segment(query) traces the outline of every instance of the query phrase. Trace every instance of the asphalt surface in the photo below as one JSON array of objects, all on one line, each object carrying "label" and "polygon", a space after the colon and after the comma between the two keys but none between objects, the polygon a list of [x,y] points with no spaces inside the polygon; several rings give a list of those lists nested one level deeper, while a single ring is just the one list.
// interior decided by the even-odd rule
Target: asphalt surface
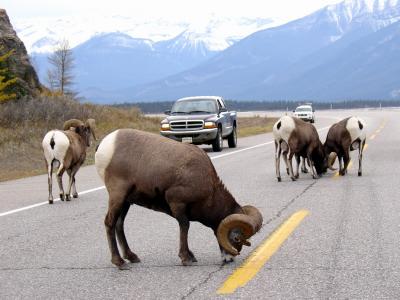
[{"label": "asphalt surface", "polygon": [[[252,247],[246,247],[233,263],[221,266],[218,245],[211,230],[198,223],[192,223],[189,233],[189,245],[199,261],[196,266],[182,267],[177,254],[179,239],[177,222],[169,216],[136,206],[130,208],[125,224],[128,243],[143,262],[131,265],[129,271],[120,271],[111,264],[103,222],[107,207],[107,192],[102,189],[86,193],[69,203],[57,201],[54,205],[43,205],[15,212],[13,210],[47,201],[47,176],[41,176],[0,183],[0,299],[22,298],[71,299],[199,299],[222,298],[247,299],[311,299],[400,299],[400,194],[398,161],[400,140],[399,111],[395,110],[318,111],[316,125],[324,142],[328,127],[341,118],[353,115],[361,116],[367,123],[367,148],[364,154],[363,177],[357,177],[356,162],[345,177],[334,176],[332,171],[316,181],[309,174],[301,174],[299,180],[293,183],[285,173],[282,165],[282,182],[278,183],[275,177],[274,150],[271,133],[240,139],[236,150],[226,148],[220,153],[214,153],[205,147],[222,179],[239,203],[256,205],[264,215],[264,226],[252,239]],[[241,265],[248,255],[291,215],[302,209],[308,210],[309,214],[250,282],[230,295],[218,295],[217,290],[235,269]],[[77,188],[80,192],[103,186],[93,166],[81,168],[77,176]],[[54,180],[54,197],[59,193]],[[357,159],[356,153],[352,153],[353,159]]]}]

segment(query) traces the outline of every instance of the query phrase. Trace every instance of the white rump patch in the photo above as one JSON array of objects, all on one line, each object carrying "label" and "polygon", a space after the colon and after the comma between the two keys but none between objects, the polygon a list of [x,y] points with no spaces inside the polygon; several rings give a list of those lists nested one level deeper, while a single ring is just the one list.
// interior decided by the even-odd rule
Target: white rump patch
[{"label": "white rump patch", "polygon": [[104,183],[105,175],[105,171],[109,164],[113,156],[115,148],[115,141],[119,130],[117,130],[107,135],[101,142],[95,154],[95,165],[98,173]]},{"label": "white rump patch", "polygon": [[[52,130],[46,134],[42,142],[42,146],[44,151],[45,158],[46,160],[49,164],[55,159],[62,163],[70,144],[68,137],[61,131],[57,130]],[[54,141],[54,149],[50,146],[51,141],[52,137]]]},{"label": "white rump patch", "polygon": [[[352,117],[350,118],[349,118],[346,125],[346,129],[347,129],[350,135],[351,139],[351,144],[357,139],[359,138],[361,141],[365,140],[366,136],[365,129],[365,123],[361,118],[357,117]],[[363,129],[360,129],[359,126],[359,122],[363,125]]]},{"label": "white rump patch", "polygon": [[[295,123],[292,117],[288,116],[283,116],[276,122],[273,128],[273,133],[275,140],[279,141],[280,140],[284,140],[288,145],[289,143],[289,138],[295,128]],[[280,127],[279,130],[277,125],[280,123]]]}]

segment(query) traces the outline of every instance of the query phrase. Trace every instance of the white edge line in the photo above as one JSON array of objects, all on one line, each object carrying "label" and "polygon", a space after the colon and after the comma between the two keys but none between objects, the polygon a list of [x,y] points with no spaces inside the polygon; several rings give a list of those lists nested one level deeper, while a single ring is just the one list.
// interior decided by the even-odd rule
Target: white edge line
[{"label": "white edge line", "polygon": [[[16,209],[0,213],[0,217],[1,217],[12,214],[22,211],[37,207],[42,206],[49,203],[47,202],[49,201],[44,201],[46,202],[42,202],[31,205]],[[104,187],[106,186],[102,186],[100,187],[99,187],[84,191],[79,193],[79,195],[81,195],[93,192],[99,190],[106,188]],[[55,201],[53,202],[60,201],[60,198],[57,198],[53,200]]]},{"label": "white edge line", "polygon": [[[212,160],[232,155],[242,152],[268,145],[274,143],[274,141],[264,143],[260,144],[246,148],[224,154],[218,155],[219,156],[210,157],[211,161]],[[0,217],[1,217],[13,214],[19,212],[48,204],[48,201],[44,201],[46,202],[42,202],[27,206],[12,210],[1,213],[0,212]],[[100,190],[105,188],[105,186],[101,186],[99,187],[80,192],[79,195],[82,195]],[[317,131],[321,131],[326,129],[330,127],[329,126],[318,129]],[[60,201],[60,198],[56,198],[53,202]]]}]

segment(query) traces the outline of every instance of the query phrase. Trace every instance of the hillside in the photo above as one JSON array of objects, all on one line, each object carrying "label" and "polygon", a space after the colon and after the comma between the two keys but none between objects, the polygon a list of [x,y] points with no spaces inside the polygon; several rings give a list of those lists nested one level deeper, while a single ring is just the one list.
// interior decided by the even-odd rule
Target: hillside
[{"label": "hillside", "polygon": [[0,56],[12,50],[15,52],[7,59],[5,66],[0,66],[2,68],[7,68],[17,79],[17,83],[13,85],[11,91],[17,94],[18,97],[29,95],[37,95],[42,89],[36,72],[31,64],[25,47],[22,41],[20,40],[12,26],[8,16],[4,9],[0,9]]}]

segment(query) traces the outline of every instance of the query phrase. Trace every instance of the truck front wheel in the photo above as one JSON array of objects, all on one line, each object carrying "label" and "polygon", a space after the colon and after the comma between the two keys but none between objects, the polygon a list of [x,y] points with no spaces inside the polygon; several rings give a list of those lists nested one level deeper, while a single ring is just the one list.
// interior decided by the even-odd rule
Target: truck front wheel
[{"label": "truck front wheel", "polygon": [[236,126],[233,126],[233,128],[232,132],[228,137],[228,144],[229,148],[236,148],[237,144],[237,133]]},{"label": "truck front wheel", "polygon": [[223,148],[223,143],[222,132],[221,128],[218,128],[218,130],[217,135],[212,144],[213,151],[216,152],[221,152]]}]

